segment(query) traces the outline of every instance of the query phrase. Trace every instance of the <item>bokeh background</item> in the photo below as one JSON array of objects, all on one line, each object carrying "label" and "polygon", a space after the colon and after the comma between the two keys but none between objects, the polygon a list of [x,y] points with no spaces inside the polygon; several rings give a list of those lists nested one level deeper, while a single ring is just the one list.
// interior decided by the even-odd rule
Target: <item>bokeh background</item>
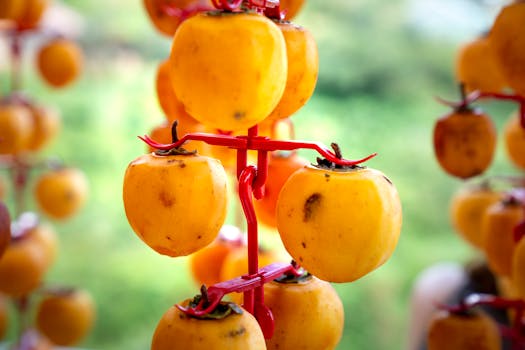
[{"label": "bokeh background", "polygon": [[[346,158],[359,158],[372,152],[380,154],[367,164],[386,173],[397,186],[403,203],[404,220],[401,238],[393,256],[383,267],[354,283],[335,285],[345,307],[345,331],[338,350],[392,349],[406,349],[409,301],[412,283],[422,269],[440,261],[468,262],[477,254],[455,235],[449,223],[448,206],[451,195],[463,184],[442,172],[432,155],[431,134],[434,121],[449,110],[435,101],[435,95],[456,100],[458,95],[453,73],[453,61],[458,47],[488,29],[503,1],[459,0],[309,0],[295,21],[309,29],[317,40],[320,56],[320,76],[315,94],[306,106],[293,117],[297,138],[340,143]],[[190,277],[186,258],[173,259],[158,255],[141,242],[126,223],[121,196],[122,179],[127,164],[146,150],[137,138],[164,120],[154,93],[154,78],[157,65],[169,55],[170,39],[156,32],[146,15],[140,0],[54,0],[54,9],[46,20],[48,24],[77,35],[86,55],[84,75],[73,87],[60,91],[51,90],[39,79],[32,63],[36,41],[28,41],[23,81],[27,91],[41,102],[57,106],[63,113],[63,127],[59,136],[44,153],[44,157],[58,155],[67,163],[83,169],[91,182],[89,200],[83,211],[69,222],[55,224],[61,241],[59,258],[46,279],[51,283],[78,285],[88,289],[96,298],[98,317],[95,328],[82,345],[88,349],[122,350],[148,349],[153,331],[162,314],[173,304],[199,292]],[[499,130],[515,106],[504,103],[483,103],[483,107],[493,116]],[[0,37],[0,88],[3,94],[9,86],[6,37]],[[513,172],[500,145],[489,174]],[[317,154],[303,152],[312,162]]]}]

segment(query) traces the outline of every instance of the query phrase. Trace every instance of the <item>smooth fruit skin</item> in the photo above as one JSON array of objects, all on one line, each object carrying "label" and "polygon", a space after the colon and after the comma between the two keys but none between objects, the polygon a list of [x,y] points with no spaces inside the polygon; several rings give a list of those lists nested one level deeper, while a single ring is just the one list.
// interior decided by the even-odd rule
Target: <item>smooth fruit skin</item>
[{"label": "smooth fruit skin", "polygon": [[522,238],[516,246],[514,252],[512,259],[512,272],[511,277],[513,289],[513,291],[518,295],[514,297],[525,299],[525,240]]},{"label": "smooth fruit skin", "polygon": [[29,110],[23,106],[13,105],[0,105],[0,154],[16,154],[26,149],[32,132],[32,118]]},{"label": "smooth fruit skin", "polygon": [[72,41],[66,39],[58,38],[47,43],[38,51],[37,58],[37,66],[40,73],[44,80],[53,87],[60,88],[67,86],[77,79],[82,69],[83,61],[83,55],[81,49]]},{"label": "smooth fruit skin", "polygon": [[275,332],[271,339],[266,340],[267,350],[287,349],[308,350],[334,350],[342,337],[344,322],[344,311],[342,302],[332,286],[327,282],[312,277],[308,282],[289,284],[274,282],[269,283],[264,286],[264,297],[265,303],[272,311],[275,322]]},{"label": "smooth fruit skin", "polygon": [[168,121],[172,121],[178,119],[180,114],[186,114],[183,104],[176,97],[170,77],[169,69],[170,63],[169,58],[161,63],[158,67],[156,75],[155,84],[158,102]]},{"label": "smooth fruit skin", "polygon": [[49,6],[49,0],[24,0],[24,7],[21,13],[17,16],[16,20],[20,28],[33,28],[39,25],[45,11]]},{"label": "smooth fruit skin", "polygon": [[223,319],[217,320],[204,320],[198,319],[188,316],[173,306],[165,313],[159,322],[153,336],[151,350],[175,350],[173,349],[189,350],[265,350],[266,347],[263,334],[256,320],[250,313],[245,310],[240,315],[233,313]]},{"label": "smooth fruit skin", "polygon": [[295,154],[285,156],[271,155],[268,164],[268,178],[265,185],[264,197],[254,202],[254,207],[259,221],[271,227],[277,227],[276,210],[277,202],[280,191],[290,176],[296,171],[308,164],[307,160]]},{"label": "smooth fruit skin", "polygon": [[496,140],[496,130],[490,118],[486,115],[478,111],[455,112],[448,114],[437,121],[434,128],[433,135],[434,147],[435,155],[441,167],[450,175],[465,179],[481,174],[490,166],[495,152]]},{"label": "smooth fruit skin", "polygon": [[523,206],[516,202],[499,202],[492,205],[486,210],[482,220],[483,249],[489,266],[493,272],[502,276],[510,276],[512,272],[512,260],[513,254],[516,244],[514,240],[514,229],[525,217]]},{"label": "smooth fruit skin", "polygon": [[525,95],[525,29],[522,24],[525,23],[525,3],[521,1],[515,1],[515,2],[503,8],[498,15],[491,29],[489,36],[490,43],[505,79],[510,87],[516,91],[519,95]]},{"label": "smooth fruit skin", "polygon": [[247,129],[264,120],[276,106],[284,92],[287,76],[287,64],[286,47],[282,32],[272,21],[261,15],[250,13],[226,13],[215,15],[211,13],[201,13],[183,22],[175,34],[171,52],[171,79],[175,93],[190,115],[205,125],[223,130],[234,130]]},{"label": "smooth fruit skin", "polygon": [[181,22],[179,18],[167,15],[161,8],[165,5],[174,6],[178,8],[183,8],[197,1],[194,0],[144,0],[143,2],[150,19],[154,25],[157,30],[162,34],[167,36],[172,37],[177,29]]},{"label": "smooth fruit skin", "polygon": [[15,20],[19,17],[20,17],[24,10],[24,1],[26,0],[2,0],[2,6],[0,6],[0,19]]},{"label": "smooth fruit skin", "polygon": [[503,195],[489,188],[478,187],[461,189],[453,196],[450,207],[450,217],[454,228],[464,240],[473,246],[479,249],[483,249],[482,220],[484,213],[487,208],[501,200]]},{"label": "smooth fruit skin", "polygon": [[86,177],[83,172],[75,168],[62,168],[60,169],[51,171],[40,175],[35,184],[34,195],[39,207],[45,214],[54,219],[66,219],[77,213],[84,204],[86,200],[88,189],[88,183]]},{"label": "smooth fruit skin", "polygon": [[278,104],[268,118],[271,119],[281,119],[286,118],[292,115],[302,107],[309,100],[313,93],[317,82],[319,66],[319,61],[317,47],[315,40],[309,31],[304,28],[288,22],[283,22],[278,25],[284,36],[288,61],[288,69],[286,85],[283,95]]},{"label": "smooth fruit skin", "polygon": [[395,248],[400,234],[402,217],[400,200],[395,185],[379,171],[369,168],[360,168],[342,171],[321,169],[313,166],[307,166],[294,173],[284,185],[279,196],[277,206],[277,226],[282,240],[287,251],[298,263],[315,276],[326,281],[335,282],[350,282],[364,276],[384,263],[390,256]]},{"label": "smooth fruit skin", "polygon": [[234,244],[220,238],[217,238],[210,244],[191,255],[189,259],[190,269],[193,278],[197,285],[201,286],[202,285],[210,286],[215,284],[221,282],[221,270],[226,256],[235,248]]},{"label": "smooth fruit skin", "polygon": [[18,240],[12,241],[9,246],[4,255],[0,260],[0,292],[13,297],[20,297],[28,294],[37,288],[40,284],[46,271],[47,267],[45,258],[41,251],[32,243],[30,239],[24,237]]},{"label": "smooth fruit skin", "polygon": [[507,155],[510,160],[514,165],[522,170],[525,170],[525,130],[520,124],[520,117],[518,112],[512,116],[505,125],[504,130],[504,142]]},{"label": "smooth fruit skin", "polygon": [[62,293],[58,292],[45,295],[38,305],[36,313],[36,325],[39,331],[55,344],[62,346],[69,346],[77,344],[81,339],[85,337],[93,325],[95,317],[95,307],[91,296],[88,292],[81,290],[75,290]]},{"label": "smooth fruit skin", "polygon": [[129,164],[125,174],[123,188],[123,198],[126,215],[131,226],[137,235],[154,250],[161,254],[172,256],[188,255],[210,244],[216,237],[225,220],[227,205],[227,176],[223,168],[217,160],[202,156],[190,155],[160,156],[151,153],[139,157]]},{"label": "smooth fruit skin", "polygon": [[55,232],[51,225],[47,224],[40,224],[32,228],[26,233],[27,237],[26,238],[29,244],[33,244],[35,248],[41,253],[43,259],[43,263],[46,270],[55,262],[57,256],[58,248],[58,240]]},{"label": "smooth fruit skin", "polygon": [[480,37],[462,46],[459,51],[456,58],[456,77],[458,81],[465,84],[467,91],[479,90],[485,92],[501,92],[507,85],[505,79],[497,62],[487,37]]},{"label": "smooth fruit skin", "polygon": [[501,338],[497,324],[489,317],[481,313],[477,313],[474,315],[454,315],[444,311],[438,311],[430,322],[427,343],[428,350],[498,350],[502,349]]}]

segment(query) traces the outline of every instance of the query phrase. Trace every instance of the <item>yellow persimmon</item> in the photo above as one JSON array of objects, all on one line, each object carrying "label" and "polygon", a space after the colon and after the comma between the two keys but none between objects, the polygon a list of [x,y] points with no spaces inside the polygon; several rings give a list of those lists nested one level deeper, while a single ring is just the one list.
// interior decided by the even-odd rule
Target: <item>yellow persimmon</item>
[{"label": "yellow persimmon", "polygon": [[281,119],[289,117],[302,107],[309,99],[313,94],[316,84],[318,75],[319,65],[317,46],[313,37],[307,29],[288,22],[279,22],[278,25],[282,32],[285,40],[288,62],[288,69],[286,85],[283,95],[275,109],[270,114],[269,119]]},{"label": "yellow persimmon", "polygon": [[129,164],[124,177],[123,192],[124,206],[129,223],[137,235],[154,250],[161,254],[172,256],[188,255],[210,244],[216,237],[225,220],[227,205],[227,177],[224,169],[217,160],[208,157],[193,155],[177,155],[161,156],[151,153],[139,157]]},{"label": "yellow persimmon", "polygon": [[388,178],[380,171],[368,168],[326,169],[314,166],[306,166],[293,174],[284,185],[280,193],[277,204],[277,227],[286,249],[297,262],[315,276],[330,282],[349,282],[364,276],[384,263],[394,251],[400,234],[402,217],[400,200],[396,188]]},{"label": "yellow persimmon", "polygon": [[504,130],[504,141],[506,152],[509,158],[514,165],[520,169],[525,170],[525,128],[521,127],[519,112],[511,116],[505,125]]},{"label": "yellow persimmon", "polygon": [[57,135],[61,125],[60,117],[58,113],[55,109],[47,107],[38,106],[31,109],[32,123],[33,124],[32,131],[27,147],[28,150],[33,151],[39,151],[45,146]]},{"label": "yellow persimmon", "polygon": [[23,106],[11,104],[0,104],[0,154],[15,154],[26,149],[32,133],[32,119],[30,110]]},{"label": "yellow persimmon", "polygon": [[83,55],[81,50],[76,43],[70,40],[62,38],[58,38],[50,41],[40,48],[37,54],[37,67],[43,79],[49,84],[54,87],[59,88],[67,86],[77,79],[82,69],[83,61]]},{"label": "yellow persimmon", "polygon": [[283,94],[287,77],[287,64],[286,47],[282,32],[274,22],[262,15],[240,12],[242,13],[201,13],[183,22],[175,34],[170,57],[171,79],[175,93],[190,115],[205,125],[223,130],[234,130],[247,129],[265,119],[273,110]]},{"label": "yellow persimmon", "polygon": [[298,13],[304,4],[305,0],[280,0],[280,9],[286,11],[285,14],[285,18],[286,20],[290,20],[294,18]]}]

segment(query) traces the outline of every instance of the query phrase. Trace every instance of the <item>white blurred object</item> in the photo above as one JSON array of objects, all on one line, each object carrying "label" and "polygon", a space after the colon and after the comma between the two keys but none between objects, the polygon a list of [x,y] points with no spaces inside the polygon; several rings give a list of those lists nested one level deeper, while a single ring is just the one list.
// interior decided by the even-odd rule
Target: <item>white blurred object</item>
[{"label": "white blurred object", "polygon": [[455,263],[439,263],[428,268],[422,271],[414,283],[410,302],[410,306],[408,344],[407,350],[416,350],[420,349],[426,335],[431,318],[436,308],[436,304],[445,304],[450,298],[456,292],[467,283],[467,273],[462,265]]},{"label": "white blurred object", "polygon": [[75,38],[80,36],[84,33],[86,24],[84,18],[79,13],[69,6],[59,1],[54,0],[52,3],[51,7],[45,12],[41,23],[42,27],[52,32],[55,32],[63,35],[69,38]]}]

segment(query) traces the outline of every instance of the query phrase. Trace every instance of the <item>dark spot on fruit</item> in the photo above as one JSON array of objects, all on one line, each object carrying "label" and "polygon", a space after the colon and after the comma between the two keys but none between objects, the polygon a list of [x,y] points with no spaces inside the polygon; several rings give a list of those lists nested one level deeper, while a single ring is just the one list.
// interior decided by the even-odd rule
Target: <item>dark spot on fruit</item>
[{"label": "dark spot on fruit", "polygon": [[393,185],[392,181],[387,177],[383,175],[383,178],[391,185]]},{"label": "dark spot on fruit", "polygon": [[325,178],[325,179],[327,182],[330,181],[330,174],[326,173],[324,174]]},{"label": "dark spot on fruit", "polygon": [[313,193],[305,202],[303,208],[303,221],[305,222],[309,221],[314,213],[315,209],[319,207],[321,199],[321,195],[318,193]]},{"label": "dark spot on fruit", "polygon": [[203,236],[199,235],[198,234],[197,239],[201,239],[202,237]]},{"label": "dark spot on fruit", "polygon": [[303,262],[303,258],[301,255],[299,258],[300,263],[301,262]]},{"label": "dark spot on fruit", "polygon": [[159,199],[164,207],[172,207],[175,202],[175,201],[167,192],[163,191],[159,193]]},{"label": "dark spot on fruit", "polygon": [[185,168],[186,166],[186,165],[182,160],[179,164],[180,169],[181,168]]},{"label": "dark spot on fruit", "polygon": [[236,111],[234,114],[234,119],[239,120],[245,117],[246,116],[246,112]]},{"label": "dark spot on fruit", "polygon": [[304,247],[302,248],[306,248],[306,243],[305,242],[301,242],[301,245]]},{"label": "dark spot on fruit", "polygon": [[228,334],[229,337],[236,337],[241,335],[247,332],[244,326],[243,326],[237,330],[231,330]]}]

